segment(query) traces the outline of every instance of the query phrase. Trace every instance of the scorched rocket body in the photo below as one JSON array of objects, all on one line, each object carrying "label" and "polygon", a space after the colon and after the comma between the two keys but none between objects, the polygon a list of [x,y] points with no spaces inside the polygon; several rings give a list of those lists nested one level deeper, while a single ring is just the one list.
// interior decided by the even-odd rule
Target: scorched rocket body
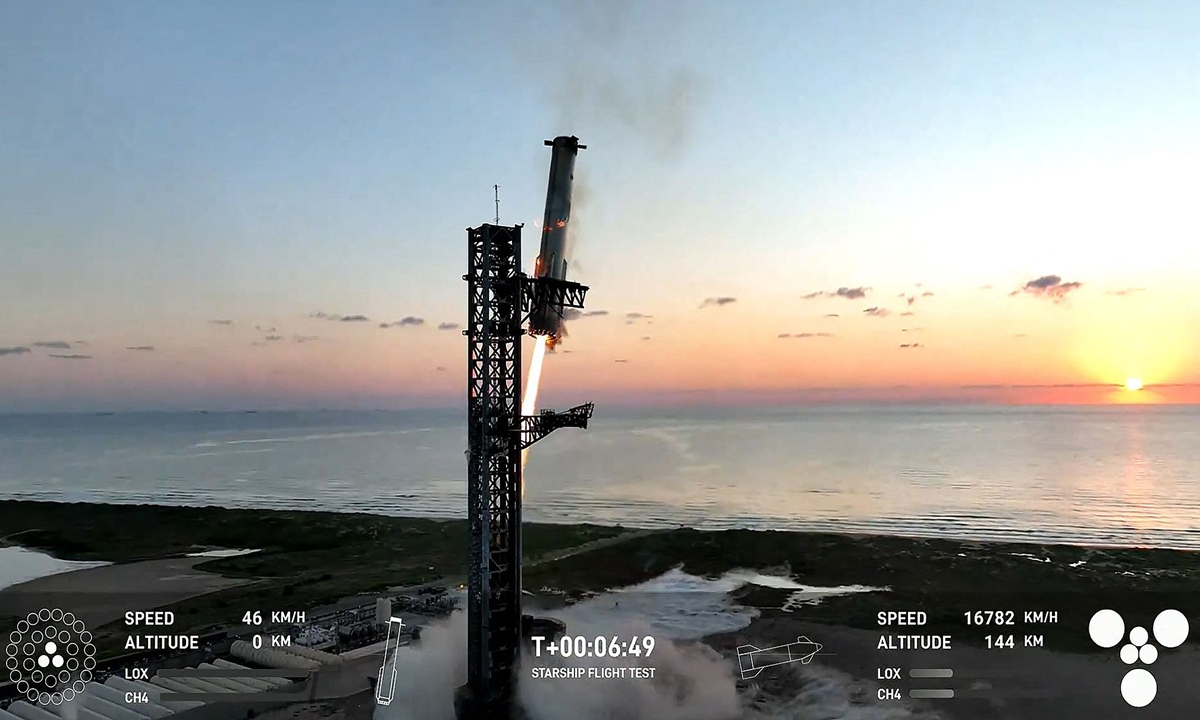
[{"label": "scorched rocket body", "polygon": [[[548,277],[559,280],[567,280],[573,177],[573,170],[578,151],[587,148],[574,136],[560,136],[551,141],[545,141],[545,145],[552,147],[552,153],[545,211],[542,228],[541,242],[534,273],[535,277]],[[554,338],[561,337],[563,317],[553,306],[548,306],[530,316],[529,332],[534,335],[548,335]]]}]

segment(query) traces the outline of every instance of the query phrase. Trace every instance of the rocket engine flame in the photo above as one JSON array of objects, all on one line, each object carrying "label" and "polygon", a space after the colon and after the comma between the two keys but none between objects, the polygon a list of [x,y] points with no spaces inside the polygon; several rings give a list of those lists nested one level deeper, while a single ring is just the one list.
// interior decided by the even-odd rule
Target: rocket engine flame
[{"label": "rocket engine flame", "polygon": [[[524,393],[521,410],[522,415],[532,415],[536,413],[537,407],[537,399],[542,369],[548,347],[552,341],[552,337],[547,335],[534,335],[535,342]],[[529,448],[524,448],[521,455],[522,485],[521,490],[523,499],[524,495],[523,470],[526,464]]]}]

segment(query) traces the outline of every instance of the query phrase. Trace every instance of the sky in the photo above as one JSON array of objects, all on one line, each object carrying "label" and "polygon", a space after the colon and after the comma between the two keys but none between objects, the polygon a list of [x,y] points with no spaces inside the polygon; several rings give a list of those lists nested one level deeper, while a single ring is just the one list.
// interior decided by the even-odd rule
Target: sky
[{"label": "sky", "polygon": [[[633,404],[899,401],[1022,402],[1200,402],[1200,204],[1200,6],[1186,2],[460,2],[16,2],[0,6],[0,411],[442,406],[460,403],[465,394],[466,228],[492,221],[498,183],[501,223],[524,223],[525,266],[534,263],[550,156],[542,140],[572,133],[588,145],[577,163],[571,279],[590,285],[587,316],[571,320],[567,340],[547,361],[542,397],[553,404],[586,399]],[[1117,388],[1133,376],[1148,386],[1137,394]]]}]

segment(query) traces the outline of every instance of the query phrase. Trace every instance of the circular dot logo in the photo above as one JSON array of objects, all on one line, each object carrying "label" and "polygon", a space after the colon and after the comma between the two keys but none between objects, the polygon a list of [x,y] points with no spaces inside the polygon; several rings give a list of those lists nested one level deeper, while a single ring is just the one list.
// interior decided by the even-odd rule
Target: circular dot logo
[{"label": "circular dot logo", "polygon": [[71,613],[55,608],[32,613],[17,623],[16,629],[10,634],[6,650],[5,665],[9,679],[29,702],[44,705],[61,705],[83,692],[86,683],[90,681],[96,664],[96,651],[91,634],[83,623]]},{"label": "circular dot logo", "polygon": [[1117,646],[1123,639],[1125,635],[1125,627],[1123,619],[1116,611],[1108,609],[1098,611],[1094,614],[1089,624],[1089,634],[1091,638],[1100,648],[1111,648]]},{"label": "circular dot logo", "polygon": [[1177,648],[1187,640],[1190,630],[1189,623],[1186,617],[1179,610],[1169,609],[1162,612],[1157,616],[1152,626],[1155,638],[1161,646],[1168,648]]},{"label": "circular dot logo", "polygon": [[1122,680],[1121,689],[1122,696],[1128,704],[1134,707],[1145,707],[1153,701],[1157,692],[1157,684],[1155,679],[1148,671],[1139,668],[1129,671]]}]

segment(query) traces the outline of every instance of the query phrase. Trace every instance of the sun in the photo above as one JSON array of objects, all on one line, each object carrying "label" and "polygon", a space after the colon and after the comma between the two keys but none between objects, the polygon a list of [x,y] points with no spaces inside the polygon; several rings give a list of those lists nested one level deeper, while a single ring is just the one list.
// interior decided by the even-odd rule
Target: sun
[{"label": "sun", "polygon": [[1143,382],[1140,378],[1134,377],[1130,377],[1126,379],[1124,386],[1127,391],[1140,391],[1143,387]]}]

